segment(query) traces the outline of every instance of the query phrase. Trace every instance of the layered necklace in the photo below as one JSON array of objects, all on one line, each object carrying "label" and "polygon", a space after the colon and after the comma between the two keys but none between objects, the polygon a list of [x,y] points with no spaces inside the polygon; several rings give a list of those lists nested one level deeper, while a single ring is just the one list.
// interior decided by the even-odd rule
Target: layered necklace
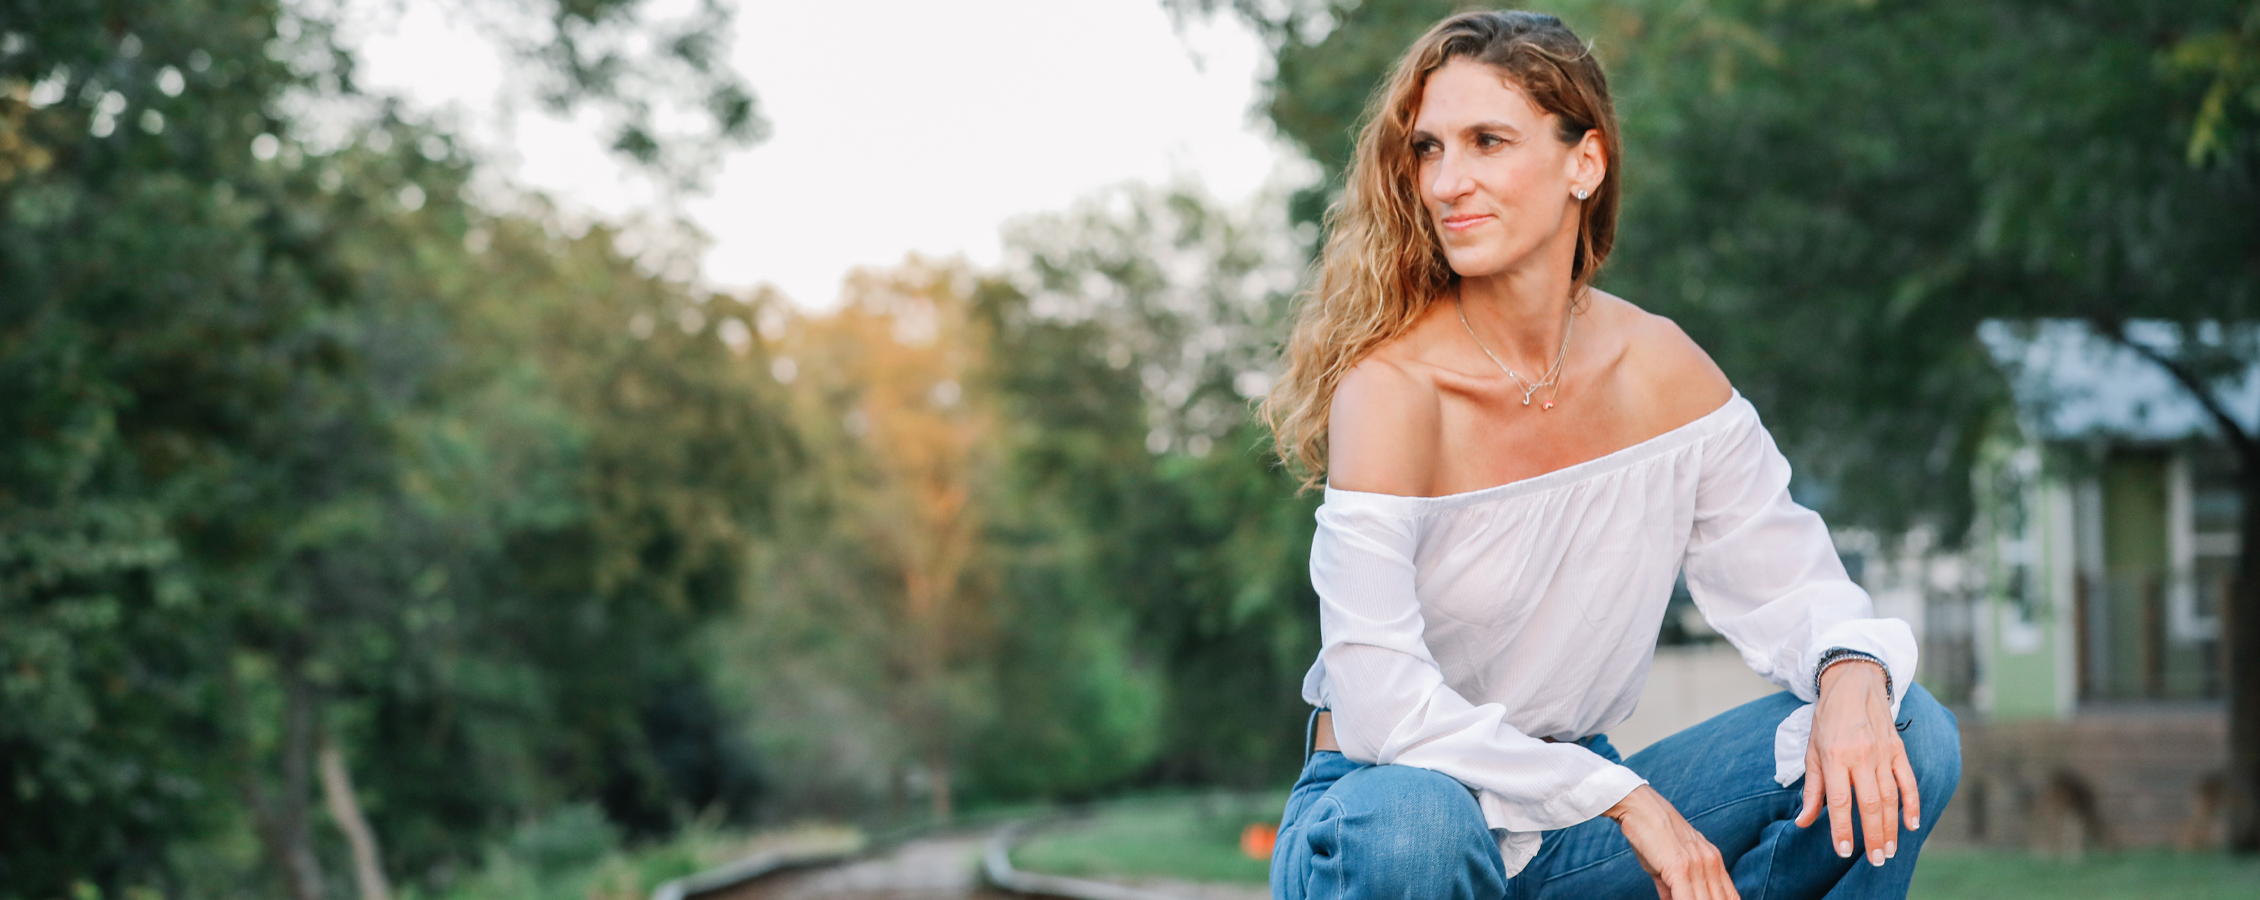
[{"label": "layered necklace", "polygon": [[1541,406],[1542,411],[1550,410],[1558,397],[1558,384],[1566,357],[1566,351],[1574,324],[1574,304],[1565,304],[1564,335],[1555,360],[1543,378],[1535,382],[1527,381],[1500,360],[1476,335],[1464,314],[1464,305],[1455,293],[1455,308],[1463,326],[1482,352],[1513,380],[1523,395],[1522,406],[1530,405],[1535,394],[1542,389],[1554,388]]}]

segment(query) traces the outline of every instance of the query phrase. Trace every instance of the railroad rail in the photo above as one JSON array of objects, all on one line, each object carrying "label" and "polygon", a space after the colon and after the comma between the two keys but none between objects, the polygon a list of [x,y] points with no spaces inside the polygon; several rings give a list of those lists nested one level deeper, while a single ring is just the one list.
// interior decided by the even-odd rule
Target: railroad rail
[{"label": "railroad rail", "polygon": [[[772,888],[771,877],[800,872],[810,877],[853,876],[855,867],[912,844],[909,836],[897,835],[890,839],[860,842],[850,847],[812,851],[776,850],[761,852],[729,864],[663,883],[651,893],[651,900],[697,900],[702,897],[721,898],[758,895]],[[996,897],[998,893],[1069,900],[1188,900],[1176,894],[1096,880],[1027,872],[1017,869],[1011,861],[1011,851],[1041,820],[1021,820],[994,829],[982,844],[977,870],[959,876],[977,893],[966,895]],[[793,884],[788,882],[775,885],[791,896]],[[994,891],[977,891],[983,885]]]},{"label": "railroad rail", "polygon": [[983,855],[983,875],[990,884],[1015,893],[1083,900],[1184,900],[1176,895],[1100,881],[1019,871],[1011,864],[1010,851],[1030,822],[1023,821],[1009,824],[997,830],[989,841]]},{"label": "railroad rail", "polygon": [[868,852],[866,845],[849,849],[814,851],[795,851],[785,850],[761,852],[735,862],[663,883],[652,892],[651,900],[683,900],[694,895],[710,893],[734,887],[774,873],[840,863],[857,858]]}]

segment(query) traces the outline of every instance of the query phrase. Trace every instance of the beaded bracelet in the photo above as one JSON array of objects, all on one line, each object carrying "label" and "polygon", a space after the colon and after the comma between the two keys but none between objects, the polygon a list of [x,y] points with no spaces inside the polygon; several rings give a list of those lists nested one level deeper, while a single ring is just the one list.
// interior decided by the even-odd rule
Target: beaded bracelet
[{"label": "beaded bracelet", "polygon": [[1884,673],[1887,702],[1895,696],[1894,687],[1888,666],[1878,657],[1869,653],[1849,648],[1837,647],[1826,651],[1822,654],[1816,667],[1813,684],[1815,696],[1819,696],[1822,675],[1833,665],[1850,660],[1863,660],[1875,663]]}]

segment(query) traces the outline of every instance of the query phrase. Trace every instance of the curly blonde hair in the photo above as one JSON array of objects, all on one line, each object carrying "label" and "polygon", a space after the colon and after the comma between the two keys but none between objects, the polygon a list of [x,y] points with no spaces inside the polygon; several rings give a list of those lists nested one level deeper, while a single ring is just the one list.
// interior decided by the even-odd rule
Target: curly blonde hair
[{"label": "curly blonde hair", "polygon": [[1540,108],[1559,117],[1558,139],[1571,145],[1597,130],[1608,163],[1603,180],[1581,209],[1578,244],[1572,267],[1572,297],[1581,297],[1613,247],[1620,192],[1620,136],[1605,78],[1588,47],[1556,17],[1528,12],[1467,12],[1443,20],[1412,45],[1371,99],[1346,176],[1344,194],[1326,215],[1329,233],[1314,287],[1305,294],[1294,314],[1284,373],[1259,408],[1281,458],[1309,491],[1325,482],[1330,405],[1341,378],[1370,352],[1405,332],[1424,310],[1457,283],[1414,180],[1418,165],[1412,146],[1413,126],[1428,76],[1453,59],[1467,58],[1498,69]]}]

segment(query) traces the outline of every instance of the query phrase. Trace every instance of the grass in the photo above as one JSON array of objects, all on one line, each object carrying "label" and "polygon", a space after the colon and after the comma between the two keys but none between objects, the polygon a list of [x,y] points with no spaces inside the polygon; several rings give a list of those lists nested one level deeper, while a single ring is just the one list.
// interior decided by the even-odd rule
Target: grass
[{"label": "grass", "polygon": [[624,847],[618,834],[593,807],[575,806],[521,827],[515,833],[487,849],[485,863],[433,895],[406,885],[400,894],[407,900],[643,900],[661,883],[768,850],[801,851],[844,850],[861,844],[862,837],[852,829],[815,825],[752,833],[731,831],[705,821],[694,822],[668,842]]},{"label": "grass", "polygon": [[2125,851],[2070,860],[2012,851],[1941,849],[1923,852],[1910,894],[1910,900],[2149,900],[2260,900],[2260,859],[2230,857],[2222,854],[2181,854],[2165,851]]},{"label": "grass", "polygon": [[[1013,853],[1015,865],[1029,871],[1110,879],[1156,878],[1250,884],[1265,883],[1268,863],[1243,856],[1238,846],[1241,829],[1251,822],[1274,822],[1284,798],[1274,795],[1214,795],[1121,801],[1093,808],[1088,815],[1042,827]],[[2164,851],[2128,851],[2067,860],[2015,851],[1941,848],[1924,851],[1909,897],[1914,900],[2260,900],[2260,859],[2241,859],[2218,854],[2180,854]]]},{"label": "grass", "polygon": [[1263,884],[1267,878],[1269,861],[1252,859],[1240,852],[1241,830],[1251,823],[1275,824],[1285,796],[1263,795],[1210,795],[1118,801],[1093,809],[1089,815],[1042,827],[1013,853],[1014,865],[1027,871],[1086,877],[1124,879],[1154,878]]}]

